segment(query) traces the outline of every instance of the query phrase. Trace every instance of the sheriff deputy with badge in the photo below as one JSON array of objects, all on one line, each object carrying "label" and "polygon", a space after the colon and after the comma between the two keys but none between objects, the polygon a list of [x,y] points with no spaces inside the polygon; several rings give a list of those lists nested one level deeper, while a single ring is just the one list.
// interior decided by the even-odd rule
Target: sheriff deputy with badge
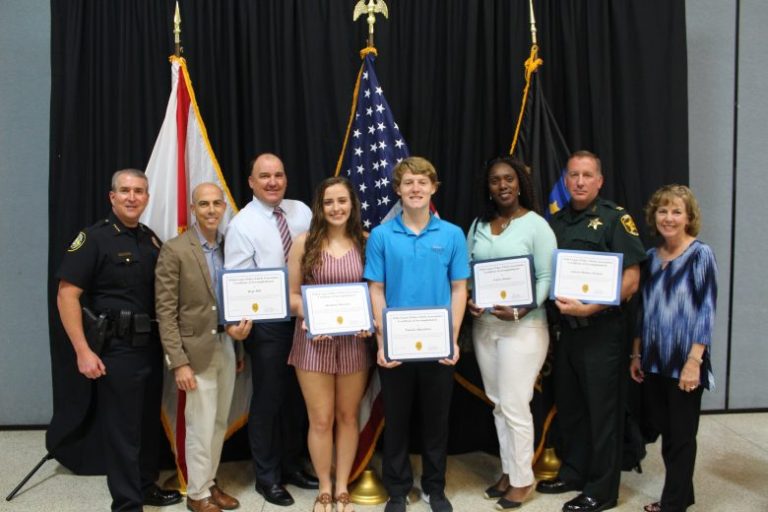
[{"label": "sheriff deputy with badge", "polygon": [[[109,194],[112,210],[108,217],[79,233],[68,249],[57,275],[59,282],[57,303],[62,323],[76,353],[79,372],[96,383],[97,411],[103,428],[104,450],[108,486],[112,497],[112,510],[141,511],[144,505],[163,506],[177,503],[182,499],[178,491],[166,491],[157,487],[160,420],[162,373],[162,352],[154,316],[154,271],[161,244],[155,234],[138,221],[149,200],[147,177],[141,170],[123,169],[113,175]],[[86,307],[102,320],[101,331],[84,324],[82,307]]]},{"label": "sheriff deputy with badge", "polygon": [[[620,477],[621,452],[624,415],[624,388],[628,350],[625,316],[621,307],[582,303],[575,299],[558,297],[554,303],[561,315],[561,334],[556,348],[554,365],[555,395],[560,430],[563,440],[562,464],[556,479],[539,481],[537,488],[538,492],[554,494],[578,490],[582,493],[563,505],[563,512],[594,512],[613,508],[617,502]],[[578,151],[568,159],[565,182],[572,199],[568,205],[553,216],[551,224],[560,249],[623,253],[621,300],[626,302],[638,288],[640,276],[639,264],[646,256],[634,222],[629,214],[613,203],[597,196],[604,181],[599,158],[589,151]]]}]

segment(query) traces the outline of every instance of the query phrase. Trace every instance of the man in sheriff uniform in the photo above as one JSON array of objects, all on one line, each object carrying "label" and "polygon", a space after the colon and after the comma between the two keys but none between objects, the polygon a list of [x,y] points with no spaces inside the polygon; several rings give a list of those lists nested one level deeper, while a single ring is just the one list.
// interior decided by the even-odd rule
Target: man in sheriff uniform
[{"label": "man in sheriff uniform", "polygon": [[[621,307],[582,303],[576,299],[557,297],[554,303],[561,315],[561,335],[556,348],[554,369],[555,397],[563,443],[562,464],[556,479],[539,481],[537,488],[538,492],[554,494],[581,489],[581,494],[563,505],[563,512],[594,512],[613,508],[617,502],[620,477],[621,451],[624,414],[624,383],[626,379],[627,348],[624,315]],[[571,156],[567,164],[565,182],[571,197],[570,204],[555,214],[551,222],[560,249],[623,253],[623,270],[621,284],[621,301],[627,301],[638,288],[640,275],[639,263],[645,259],[645,252],[631,216],[619,206],[598,196],[603,180],[600,159],[589,151],[578,151]]]},{"label": "man in sheriff uniform", "polygon": [[[62,323],[76,353],[78,369],[81,374],[95,381],[98,416],[103,428],[104,454],[108,485],[112,498],[112,511],[142,511],[143,505],[164,506],[182,501],[179,492],[162,490],[156,485],[160,432],[160,409],[162,374],[162,353],[154,318],[154,271],[161,243],[150,229],[138,222],[149,200],[147,177],[141,170],[123,169],[113,175],[109,194],[112,210],[107,218],[80,232],[68,249],[57,275],[59,282],[57,303]],[[90,325],[84,325],[83,305],[106,321],[99,342]]]}]

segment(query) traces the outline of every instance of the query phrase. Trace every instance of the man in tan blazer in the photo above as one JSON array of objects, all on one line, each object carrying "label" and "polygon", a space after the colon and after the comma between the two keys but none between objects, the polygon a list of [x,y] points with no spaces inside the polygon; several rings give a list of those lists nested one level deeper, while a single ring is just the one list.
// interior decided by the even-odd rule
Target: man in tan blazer
[{"label": "man in tan blazer", "polygon": [[[202,183],[193,190],[191,209],[196,221],[186,232],[164,244],[159,256],[155,272],[156,312],[167,365],[173,371],[178,388],[186,397],[184,414],[186,429],[185,445],[187,469],[187,507],[196,512],[217,512],[239,507],[238,501],[221,490],[214,481],[219,463],[235,381],[236,359],[233,342],[219,323],[217,300],[217,272],[223,268],[223,240],[218,228],[226,208],[223,191],[214,183]],[[243,321],[232,330],[235,338],[245,338],[251,330],[251,323]]]}]

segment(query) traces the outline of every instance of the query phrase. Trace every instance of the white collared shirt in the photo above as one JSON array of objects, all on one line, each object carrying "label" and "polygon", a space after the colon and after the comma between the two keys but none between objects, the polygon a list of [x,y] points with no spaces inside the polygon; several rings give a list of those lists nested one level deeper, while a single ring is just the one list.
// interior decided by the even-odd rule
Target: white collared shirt
[{"label": "white collared shirt", "polygon": [[[225,266],[227,270],[261,268],[278,268],[286,266],[282,243],[274,212],[274,207],[264,204],[255,197],[229,222],[226,233],[225,254]],[[292,239],[308,230],[311,218],[311,211],[307,205],[297,200],[284,199],[279,205],[284,211]]]}]

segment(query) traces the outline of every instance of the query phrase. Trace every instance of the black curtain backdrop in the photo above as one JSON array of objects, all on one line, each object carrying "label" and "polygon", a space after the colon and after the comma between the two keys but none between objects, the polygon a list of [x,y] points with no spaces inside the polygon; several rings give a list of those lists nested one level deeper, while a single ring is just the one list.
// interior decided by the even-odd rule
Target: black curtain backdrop
[{"label": "black curtain backdrop", "polygon": [[[222,171],[240,207],[251,198],[246,179],[250,157],[267,150],[281,155],[289,176],[288,196],[309,202],[315,183],[333,173],[348,119],[354,83],[367,30],[364,21],[352,22],[353,0],[180,0],[183,45],[197,99]],[[167,58],[173,51],[172,0],[100,1],[52,0],[52,77],[49,206],[49,294],[55,418],[65,427],[48,434],[49,450],[75,429],[88,409],[89,384],[77,376],[74,356],[62,331],[55,305],[55,274],[67,246],[78,231],[106,214],[110,174],[119,168],[146,166],[163,117],[170,86],[170,67]],[[639,222],[641,207],[655,189],[668,182],[688,182],[687,90],[684,0],[629,0],[623,1],[535,0],[540,53],[545,63],[538,73],[541,85],[570,149],[590,149],[602,157],[606,181],[602,194],[624,205]],[[487,158],[508,152],[521,99],[525,61],[529,50],[528,0],[388,0],[389,18],[376,23],[377,72],[396,119],[413,154],[425,156],[435,164],[443,184],[434,200],[442,217],[467,228],[476,212],[477,171]]]}]

